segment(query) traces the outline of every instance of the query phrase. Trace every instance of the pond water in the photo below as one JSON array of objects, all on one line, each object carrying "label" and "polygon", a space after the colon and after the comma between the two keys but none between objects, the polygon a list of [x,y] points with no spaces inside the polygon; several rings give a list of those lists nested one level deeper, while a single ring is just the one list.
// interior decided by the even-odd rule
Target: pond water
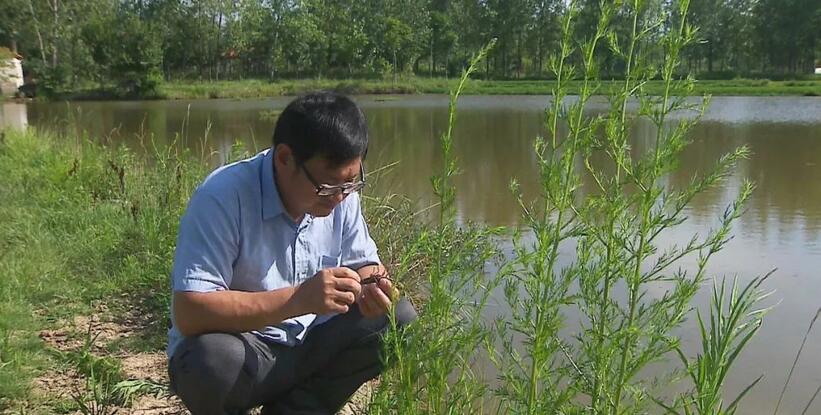
[{"label": "pond water", "polygon": [[[714,258],[709,269],[712,276],[739,276],[742,282],[777,268],[765,287],[776,290],[769,304],[777,304],[733,371],[727,389],[730,398],[763,373],[764,379],[747,397],[740,413],[771,413],[807,327],[821,303],[821,99],[810,97],[714,97],[701,122],[691,131],[693,142],[680,157],[680,169],[667,179],[672,186],[686,184],[694,174],[710,167],[720,156],[743,144],[752,150],[751,158],[740,163],[728,181],[696,198],[684,213],[690,219],[664,241],[677,242],[687,240],[695,233],[705,234],[747,178],[758,184],[745,212],[734,228],[735,238]],[[223,153],[237,140],[250,149],[261,149],[269,145],[274,124],[270,111],[284,108],[290,98],[258,100],[233,100],[1,104],[0,124],[20,126],[26,125],[84,129],[94,136],[126,143],[138,151],[152,139],[161,144],[176,140],[203,154],[215,150],[213,164],[221,163]],[[516,225],[520,214],[508,188],[511,178],[516,178],[527,196],[538,194],[538,169],[532,149],[533,138],[542,133],[543,111],[550,97],[536,96],[466,96],[460,101],[454,147],[463,173],[456,181],[459,218],[496,225]],[[421,208],[434,203],[429,178],[441,165],[438,138],[447,125],[447,96],[363,96],[357,98],[368,118],[371,130],[371,144],[367,166],[371,170],[398,161],[370,192],[402,194],[412,199]],[[821,329],[811,334],[782,405],[783,413],[799,413],[821,383]],[[698,341],[696,327],[692,318],[680,332],[685,348],[692,351]],[[630,141],[637,150],[649,147],[652,129],[638,126]],[[595,101],[588,111],[606,110],[606,101]],[[708,303],[705,289],[695,304],[700,307]],[[815,413],[821,412],[821,404],[814,404]]]}]

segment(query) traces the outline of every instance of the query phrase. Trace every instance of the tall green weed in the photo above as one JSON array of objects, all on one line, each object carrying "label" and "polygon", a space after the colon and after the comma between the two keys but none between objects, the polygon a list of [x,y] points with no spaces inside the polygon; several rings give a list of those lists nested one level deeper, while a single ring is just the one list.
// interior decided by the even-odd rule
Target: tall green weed
[{"label": "tall green weed", "polygon": [[[522,209],[522,225],[513,234],[513,252],[491,276],[486,271],[498,230],[456,225],[453,201],[457,190],[449,180],[459,171],[451,151],[456,102],[468,77],[486,51],[479,52],[451,94],[450,123],[442,138],[443,172],[432,179],[442,213],[435,238],[420,237],[415,247],[433,261],[419,323],[391,336],[385,354],[388,367],[371,408],[374,413],[444,413],[491,412],[529,414],[560,413],[626,414],[661,410],[705,414],[734,413],[739,399],[721,400],[721,388],[734,361],[760,325],[764,311],[752,308],[764,298],[757,279],[725,296],[724,288],[714,292],[709,321],[702,321],[703,351],[691,359],[680,349],[677,331],[692,313],[694,297],[705,281],[722,279],[707,272],[708,261],[729,242],[733,222],[739,217],[754,185],[745,182],[733,203],[717,215],[716,226],[680,245],[665,245],[660,241],[687,220],[683,212],[694,197],[725,179],[749,151],[742,147],[716,161],[714,168],[681,188],[672,188],[665,179],[676,170],[678,157],[689,143],[688,132],[699,120],[709,100],[691,101],[695,81],[678,76],[681,51],[696,40],[696,31],[686,20],[688,0],[679,1],[676,13],[664,15],[647,0],[600,3],[597,30],[589,39],[573,38],[582,5],[572,0],[562,22],[562,44],[550,62],[556,86],[545,116],[545,136],[536,138],[534,145],[542,187],[536,202],[525,199],[514,180],[511,187]],[[682,366],[671,370],[686,373],[692,385],[667,405],[648,370],[655,364],[678,355]],[[601,88],[599,52],[607,47],[624,67],[625,78],[618,87]],[[484,308],[499,283],[507,308],[493,328],[486,324]],[[655,136],[648,147],[632,148],[629,136],[637,127],[650,125]],[[611,105],[602,113],[589,113],[587,103],[603,93]],[[488,381],[476,361],[491,360],[498,381]],[[656,77],[662,79],[662,94],[650,94],[648,86]]]}]

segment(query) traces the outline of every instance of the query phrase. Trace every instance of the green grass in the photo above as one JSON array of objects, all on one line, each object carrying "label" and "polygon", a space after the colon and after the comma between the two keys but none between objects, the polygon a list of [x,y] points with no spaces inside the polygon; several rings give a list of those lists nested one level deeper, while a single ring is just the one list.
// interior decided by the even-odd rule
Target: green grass
[{"label": "green grass", "polygon": [[[209,170],[207,161],[174,146],[154,148],[149,138],[143,138],[149,158],[139,157],[123,146],[110,148],[88,137],[66,136],[43,130],[30,129],[26,131],[0,131],[0,272],[4,277],[0,279],[0,413],[45,405],[52,411],[75,410],[95,400],[100,405],[129,401],[116,393],[157,389],[123,379],[113,354],[164,350],[170,298],[169,280],[178,223],[192,191]],[[425,272],[428,263],[420,255],[407,253],[406,245],[426,229],[414,222],[409,201],[396,196],[374,197],[366,194],[362,202],[384,261],[391,265],[400,258],[418,272]],[[134,336],[91,347],[97,334],[83,329],[70,335],[85,344],[76,350],[54,350],[37,336],[44,329],[64,329],[75,317],[96,314],[105,305],[104,319],[141,315],[150,323]],[[87,389],[67,400],[51,402],[35,399],[31,389],[34,378],[56,367],[70,367],[85,378]],[[419,290],[413,278],[403,280],[403,287],[412,292]],[[244,157],[249,154],[236,145],[229,159]]]},{"label": "green grass", "polygon": [[[395,82],[389,79],[306,79],[271,81],[255,79],[218,81],[169,81],[161,83],[156,92],[141,99],[233,99],[293,96],[310,91],[322,89],[334,90],[349,94],[448,94],[459,78],[432,78],[412,76],[401,76]],[[754,96],[821,96],[821,76],[810,77],[800,80],[739,79],[723,80],[699,80],[692,91],[695,95]],[[462,95],[551,95],[557,87],[556,80],[483,80],[480,70],[464,88]],[[123,97],[110,90],[87,85],[83,88],[72,91],[64,91],[52,98],[56,100],[100,100],[135,99],[131,97]],[[617,91],[623,80],[602,80],[596,94],[609,95]],[[663,94],[664,80],[648,80],[645,87],[650,94]],[[572,80],[562,86],[571,94],[578,94],[583,86],[583,80]]]},{"label": "green grass", "polygon": [[[81,137],[60,137],[48,132],[30,130],[26,132],[5,131],[0,146],[0,243],[3,252],[0,260],[0,323],[3,370],[0,385],[0,409],[28,398],[31,379],[54,362],[55,358],[37,337],[40,330],[62,324],[76,315],[89,315],[96,303],[117,304],[125,296],[132,298],[129,305],[152,315],[152,326],[147,329],[158,337],[164,331],[169,300],[167,277],[173,252],[177,222],[194,184],[204,172],[200,164],[171,162],[176,159],[169,154],[149,167],[124,148],[106,149]],[[74,362],[89,362],[87,356]]]},{"label": "green grass", "polygon": [[[399,79],[395,84],[389,80],[293,80],[274,82],[255,80],[208,82],[165,82],[160,88],[159,96],[171,99],[246,98],[256,98],[295,95],[315,89],[332,89],[351,94],[447,94],[455,85],[457,79],[408,77]],[[821,96],[821,79],[815,79],[799,81],[772,81],[764,79],[737,79],[735,80],[709,80],[696,82],[693,93],[697,95],[707,94],[720,95],[763,96],[780,95],[803,96]],[[467,84],[462,95],[551,95],[556,87],[556,82],[551,80],[484,80],[476,79]],[[598,94],[611,94],[622,85],[622,81],[603,81]],[[659,80],[650,80],[647,85],[647,92],[654,94],[662,94],[664,83]],[[571,81],[565,86],[570,94],[578,94],[583,84],[581,81]]]}]

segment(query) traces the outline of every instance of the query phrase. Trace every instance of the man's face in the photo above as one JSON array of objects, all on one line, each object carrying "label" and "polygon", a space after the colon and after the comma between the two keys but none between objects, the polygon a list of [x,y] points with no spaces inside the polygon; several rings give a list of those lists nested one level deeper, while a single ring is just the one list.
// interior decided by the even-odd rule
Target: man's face
[{"label": "man's face", "polygon": [[[285,204],[292,215],[299,216],[306,213],[315,216],[328,216],[348,195],[341,190],[347,187],[349,193],[351,186],[363,180],[361,176],[361,158],[357,158],[339,165],[333,165],[325,158],[317,156],[298,164],[295,159],[290,157],[276,157],[286,165],[277,166],[278,174],[285,173],[280,178],[287,179],[280,183],[280,191],[287,200]],[[327,195],[321,194],[332,193]]]},{"label": "man's face", "polygon": [[360,177],[361,167],[361,159],[357,158],[341,165],[332,165],[326,159],[319,157],[314,157],[301,165],[302,178],[306,183],[304,188],[307,189],[306,201],[309,201],[306,211],[313,216],[328,216],[348,195],[340,190],[332,191],[330,195],[318,195],[317,189],[325,185],[333,187],[350,185],[365,179]]}]

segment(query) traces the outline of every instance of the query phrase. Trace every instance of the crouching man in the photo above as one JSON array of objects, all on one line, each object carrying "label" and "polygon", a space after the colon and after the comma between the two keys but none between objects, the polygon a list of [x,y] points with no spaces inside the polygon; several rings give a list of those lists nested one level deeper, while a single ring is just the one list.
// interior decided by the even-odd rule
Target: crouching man
[{"label": "crouching man", "polygon": [[[168,356],[171,387],[194,415],[243,413],[252,407],[263,406],[263,414],[330,414],[339,410],[360,385],[381,373],[380,338],[389,325],[386,313],[392,305],[390,279],[371,276],[386,275],[362,215],[358,193],[366,184],[363,162],[368,146],[367,124],[361,110],[347,97],[332,93],[314,93],[297,98],[284,109],[276,125],[271,148],[250,158],[217,169],[195,190],[180,224],[172,277],[172,327],[169,332]],[[415,310],[406,300],[395,299],[397,323],[404,326],[416,317]]]}]

